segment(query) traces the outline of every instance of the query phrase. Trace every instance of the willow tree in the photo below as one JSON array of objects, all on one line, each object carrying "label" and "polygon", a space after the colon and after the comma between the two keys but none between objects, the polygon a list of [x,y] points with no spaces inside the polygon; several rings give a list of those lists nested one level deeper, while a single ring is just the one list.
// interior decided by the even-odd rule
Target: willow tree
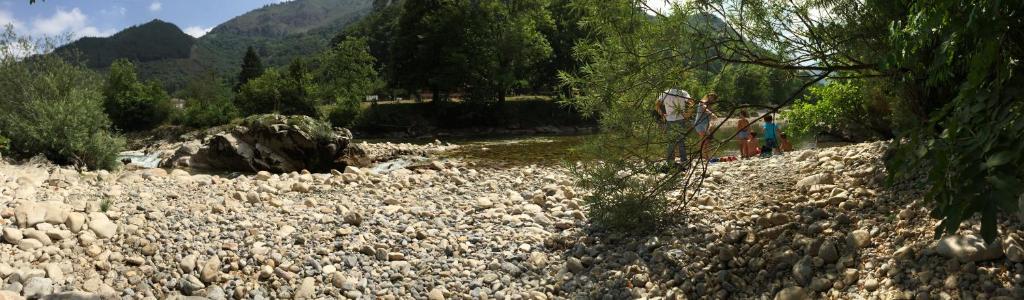
[{"label": "willow tree", "polygon": [[[898,81],[895,103],[907,110],[899,117],[911,119],[911,127],[898,129],[899,154],[890,158],[890,172],[900,178],[927,178],[928,197],[935,205],[933,216],[944,221],[936,234],[955,231],[961,222],[981,212],[984,237],[994,238],[997,211],[1017,212],[1017,200],[1022,191],[1022,142],[1017,135],[1024,125],[1019,97],[1020,45],[1021,1],[921,1],[835,0],[751,1],[747,0],[691,1],[674,5],[666,12],[653,11],[645,1],[621,1],[575,0],[573,5],[586,13],[581,25],[598,37],[575,48],[579,59],[586,63],[579,76],[564,75],[565,83],[582,91],[572,103],[587,112],[600,115],[604,133],[592,143],[604,159],[601,163],[576,168],[581,184],[595,191],[590,200],[594,220],[622,226],[657,226],[698,191],[706,167],[661,174],[655,152],[664,148],[668,141],[649,112],[659,92],[673,86],[700,96],[712,90],[713,75],[730,65],[765,67],[802,81],[765,109],[774,112],[794,101],[808,87],[827,81]],[[733,102],[732,108],[749,107]],[[696,149],[693,140],[687,149]]]}]

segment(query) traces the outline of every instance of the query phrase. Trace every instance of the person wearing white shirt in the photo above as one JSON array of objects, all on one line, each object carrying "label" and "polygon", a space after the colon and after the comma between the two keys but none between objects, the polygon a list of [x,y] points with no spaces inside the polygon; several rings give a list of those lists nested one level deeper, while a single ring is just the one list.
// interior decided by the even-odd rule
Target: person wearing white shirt
[{"label": "person wearing white shirt", "polygon": [[685,120],[687,109],[694,99],[692,99],[687,91],[673,88],[666,91],[659,96],[656,108],[662,119],[667,125],[668,134],[672,137],[669,143],[667,151],[666,160],[669,163],[675,163],[675,151],[679,150],[679,156],[683,163],[683,167],[688,160],[685,146],[686,134],[689,129]]}]

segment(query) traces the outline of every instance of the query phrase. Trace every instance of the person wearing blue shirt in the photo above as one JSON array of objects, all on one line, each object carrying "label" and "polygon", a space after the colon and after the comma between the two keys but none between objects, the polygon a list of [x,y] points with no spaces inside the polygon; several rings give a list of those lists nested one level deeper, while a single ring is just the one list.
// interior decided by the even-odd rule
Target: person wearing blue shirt
[{"label": "person wearing blue shirt", "polygon": [[783,150],[780,148],[779,141],[780,140],[779,135],[780,131],[778,125],[773,122],[774,120],[771,114],[764,116],[764,133],[765,145],[762,150],[762,156],[771,156],[774,150],[778,150],[780,154],[783,154]]}]

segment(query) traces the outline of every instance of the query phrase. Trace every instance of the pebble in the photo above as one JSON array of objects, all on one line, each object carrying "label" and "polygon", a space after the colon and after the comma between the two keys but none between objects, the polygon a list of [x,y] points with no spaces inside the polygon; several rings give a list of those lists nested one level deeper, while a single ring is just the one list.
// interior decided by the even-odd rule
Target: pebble
[{"label": "pebble", "polygon": [[[931,240],[932,222],[921,222],[927,203],[893,197],[887,189],[884,198],[871,169],[881,170],[882,143],[868,143],[709,166],[709,183],[701,188],[702,204],[678,208],[701,218],[668,226],[652,234],[624,234],[589,224],[589,193],[572,186],[574,178],[563,168],[540,165],[480,168],[472,161],[449,159],[423,167],[382,171],[360,168],[328,173],[186,175],[183,171],[145,171],[121,170],[107,175],[109,179],[68,170],[85,178],[77,183],[37,186],[29,200],[12,200],[10,168],[36,168],[0,162],[0,250],[0,274],[5,286],[21,292],[50,279],[51,296],[73,291],[122,298],[165,299],[180,295],[223,299],[334,298],[428,299],[625,299],[762,298],[769,295],[781,299],[912,297],[922,287],[998,297],[1019,297],[1014,287],[1024,282],[1021,247],[1013,223],[1001,224],[1009,234],[1002,241],[1002,258],[963,261],[943,258]],[[791,188],[796,182],[821,174],[802,190]],[[976,228],[965,226],[961,236],[977,235]],[[102,198],[110,199],[109,211],[99,211]],[[43,178],[53,170],[39,167]],[[774,176],[755,176],[771,169]],[[42,221],[38,221],[37,207],[42,207]]]}]

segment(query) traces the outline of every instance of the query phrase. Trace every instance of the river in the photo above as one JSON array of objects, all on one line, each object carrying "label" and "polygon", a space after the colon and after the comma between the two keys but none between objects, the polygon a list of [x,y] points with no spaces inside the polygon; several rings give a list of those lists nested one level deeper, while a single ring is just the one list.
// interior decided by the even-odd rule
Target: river
[{"label": "river", "polygon": [[[585,160],[593,156],[584,151],[582,146],[589,141],[597,137],[594,133],[584,135],[566,135],[515,137],[485,137],[452,139],[443,141],[461,146],[457,149],[443,155],[448,158],[459,158],[473,161],[480,165],[495,167],[505,167],[529,165],[553,165],[571,161]],[[797,136],[790,139],[796,149],[810,149],[846,145],[846,143],[831,143],[817,142],[813,136]],[[739,156],[738,146],[736,142],[729,142],[721,146],[718,156]],[[410,140],[368,140],[368,142],[383,142],[425,144],[433,140],[412,139]],[[721,134],[715,134],[719,140],[727,139],[731,133],[726,134],[724,129]]]}]

